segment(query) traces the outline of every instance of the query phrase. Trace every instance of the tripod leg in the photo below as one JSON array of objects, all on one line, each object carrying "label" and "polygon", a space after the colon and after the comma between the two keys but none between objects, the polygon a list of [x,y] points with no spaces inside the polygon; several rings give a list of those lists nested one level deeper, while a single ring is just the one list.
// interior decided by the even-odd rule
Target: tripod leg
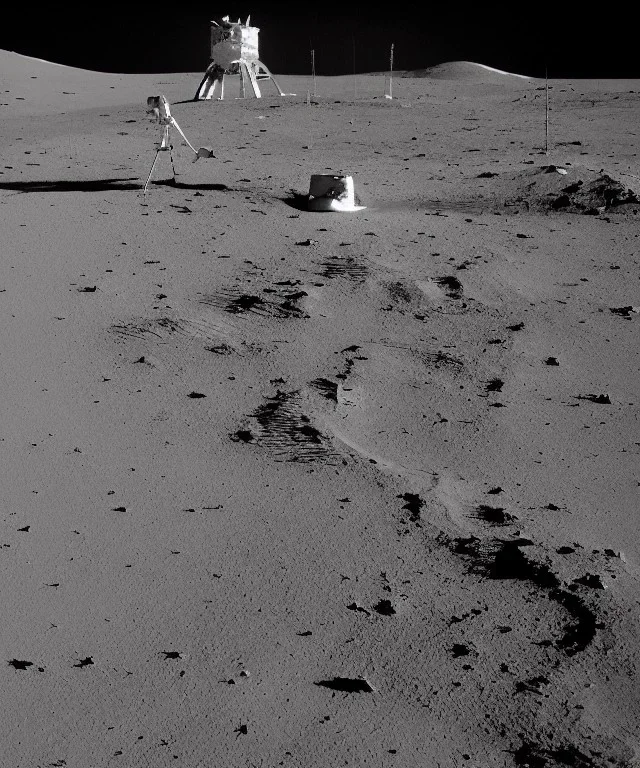
[{"label": "tripod leg", "polygon": [[177,180],[176,177],[176,172],[174,163],[173,152],[173,147],[170,143],[169,147],[171,164],[172,168],[174,184],[175,184]]},{"label": "tripod leg", "polygon": [[156,164],[160,152],[159,149],[156,153],[156,154],[144,187],[143,194],[146,195],[149,182],[150,182],[152,174]]}]

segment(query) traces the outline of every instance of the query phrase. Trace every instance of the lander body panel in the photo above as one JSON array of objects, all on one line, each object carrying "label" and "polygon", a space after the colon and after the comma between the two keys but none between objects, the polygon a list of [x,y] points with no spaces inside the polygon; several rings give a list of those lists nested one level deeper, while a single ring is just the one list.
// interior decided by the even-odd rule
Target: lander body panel
[{"label": "lander body panel", "polygon": [[210,63],[193,100],[208,100],[212,99],[218,86],[220,87],[220,99],[224,98],[225,75],[240,75],[240,98],[246,97],[248,87],[256,98],[261,98],[258,80],[271,80],[281,96],[285,95],[271,73],[259,58],[259,28],[249,25],[249,17],[244,25],[239,20],[235,23],[229,21],[229,17],[224,17],[218,22],[212,21],[210,42]]}]

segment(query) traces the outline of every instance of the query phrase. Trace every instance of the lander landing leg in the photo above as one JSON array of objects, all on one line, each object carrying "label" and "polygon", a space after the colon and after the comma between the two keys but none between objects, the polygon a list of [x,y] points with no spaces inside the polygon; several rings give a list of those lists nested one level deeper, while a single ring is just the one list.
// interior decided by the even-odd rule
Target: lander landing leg
[{"label": "lander landing leg", "polygon": [[257,59],[248,61],[241,59],[238,63],[240,68],[241,82],[241,98],[245,97],[245,76],[248,80],[252,91],[255,97],[259,99],[262,96],[259,85],[259,81],[270,80],[272,81],[280,96],[291,95],[294,94],[285,94],[280,87],[273,75],[263,63]]},{"label": "lander landing leg", "polygon": [[213,70],[207,69],[194,97],[194,101],[203,100],[210,100],[214,97],[217,85],[220,84],[220,94],[219,99],[224,99],[224,73],[217,69]]},{"label": "lander landing leg", "polygon": [[[260,61],[256,60],[253,64],[255,78],[257,81],[264,80],[271,80],[276,88],[280,96],[293,95],[296,94],[288,94],[284,93],[273,75],[267,67]],[[257,82],[256,87],[257,89]]]},{"label": "lander landing leg", "polygon": [[[249,91],[256,98],[262,97],[259,85],[259,81],[271,80],[280,96],[295,95],[283,92],[281,88],[273,75],[261,61],[257,60],[238,59],[234,62],[237,66],[240,79],[239,98],[247,98],[247,85]],[[194,97],[194,101],[203,100],[210,100],[214,98],[217,87],[220,83],[220,93],[219,100],[224,99],[225,73],[216,67],[211,67],[206,71]]]}]

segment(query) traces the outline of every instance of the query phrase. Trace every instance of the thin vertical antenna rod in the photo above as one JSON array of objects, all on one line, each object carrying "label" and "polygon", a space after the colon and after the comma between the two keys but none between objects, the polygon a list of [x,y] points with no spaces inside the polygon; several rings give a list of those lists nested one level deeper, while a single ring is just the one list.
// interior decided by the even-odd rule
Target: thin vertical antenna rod
[{"label": "thin vertical antenna rod", "polygon": [[545,63],[545,131],[545,155],[548,155],[549,149],[548,141],[549,133],[549,100],[548,77],[548,73],[547,66]]},{"label": "thin vertical antenna rod", "polygon": [[393,84],[393,67],[394,47],[394,43],[392,43],[390,53],[390,77],[389,92],[389,96],[392,100],[393,94],[392,88]]},{"label": "thin vertical antenna rod", "polygon": [[312,79],[313,79],[313,93],[314,99],[316,96],[316,83],[315,60],[315,51],[313,48],[311,51]]}]

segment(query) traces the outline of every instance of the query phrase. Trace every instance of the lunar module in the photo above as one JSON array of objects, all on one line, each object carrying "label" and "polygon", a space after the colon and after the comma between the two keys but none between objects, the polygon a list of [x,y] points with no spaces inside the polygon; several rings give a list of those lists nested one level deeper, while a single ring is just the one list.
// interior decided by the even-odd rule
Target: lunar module
[{"label": "lunar module", "polygon": [[218,84],[220,88],[219,100],[224,98],[225,75],[240,75],[240,98],[245,98],[249,89],[257,99],[262,96],[258,82],[271,79],[280,96],[289,95],[284,93],[267,67],[259,60],[258,41],[259,28],[250,26],[250,16],[244,25],[239,21],[233,24],[226,15],[219,22],[211,21],[211,61],[197,90],[194,100],[209,100],[213,98]]}]

